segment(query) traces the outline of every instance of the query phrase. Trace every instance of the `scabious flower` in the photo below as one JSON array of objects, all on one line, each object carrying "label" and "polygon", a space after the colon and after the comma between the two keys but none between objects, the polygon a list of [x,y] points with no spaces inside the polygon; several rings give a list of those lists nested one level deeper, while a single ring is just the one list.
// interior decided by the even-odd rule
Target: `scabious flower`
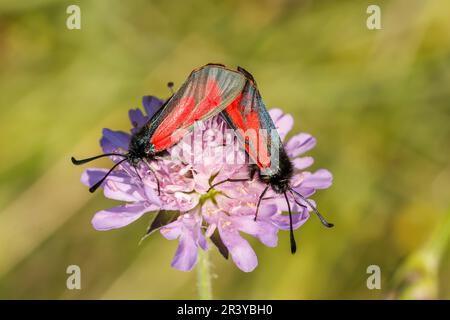
[{"label": "scabious flower", "polygon": [[[240,234],[245,233],[255,237],[265,245],[271,247],[277,246],[278,230],[289,230],[289,217],[283,214],[287,209],[284,197],[269,191],[262,202],[256,222],[254,217],[258,199],[266,185],[256,180],[224,183],[210,190],[211,184],[231,178],[235,179],[248,178],[249,174],[248,165],[239,161],[231,162],[224,159],[233,154],[242,154],[239,143],[224,144],[217,136],[225,136],[228,129],[227,125],[219,115],[203,122],[201,127],[187,134],[181,142],[168,150],[167,155],[149,163],[159,180],[161,194],[158,194],[155,176],[146,165],[142,164],[135,170],[128,162],[124,162],[117,167],[102,184],[105,197],[126,203],[96,213],[92,220],[94,228],[101,231],[124,227],[138,219],[145,214],[155,212],[155,218],[147,233],[157,230],[168,240],[178,239],[179,243],[171,267],[184,271],[189,271],[196,265],[198,250],[208,250],[210,243],[216,245],[225,257],[230,256],[239,269],[246,272],[254,270],[258,263],[256,254],[248,242]],[[313,164],[313,158],[302,155],[316,145],[316,139],[307,133],[299,133],[285,143],[285,149],[297,172],[291,180],[291,187],[306,197],[310,197],[316,190],[328,188],[332,181],[332,174],[324,168],[313,173],[304,170]],[[139,109],[130,110],[129,115],[132,125],[131,134],[124,132],[104,129],[100,144],[105,153],[118,152],[126,153],[131,135],[146,123],[162,104],[162,100],[147,95],[143,100],[145,114]],[[279,109],[273,109],[269,112],[283,141],[293,126],[293,118]],[[297,230],[309,217],[310,206],[302,206],[292,203],[293,227]],[[87,169],[83,174],[81,180],[85,185],[91,186],[107,173],[107,169]],[[112,160],[117,163],[121,158],[112,156]]]}]

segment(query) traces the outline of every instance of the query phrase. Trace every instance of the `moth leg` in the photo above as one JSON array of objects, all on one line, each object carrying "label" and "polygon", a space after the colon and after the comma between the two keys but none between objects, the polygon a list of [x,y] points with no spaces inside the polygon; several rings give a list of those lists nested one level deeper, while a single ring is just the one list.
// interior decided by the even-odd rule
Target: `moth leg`
[{"label": "moth leg", "polygon": [[257,203],[255,215],[254,217],[254,221],[256,221],[258,216],[259,209],[262,199],[263,201],[264,196],[268,190],[269,189],[269,185],[267,185],[261,194],[259,198]]},{"label": "moth leg", "polygon": [[208,192],[219,185],[223,184],[227,182],[242,182],[251,181],[252,179],[247,178],[244,178],[240,179],[227,179],[216,183],[212,185],[211,185],[207,192]]},{"label": "moth leg", "polygon": [[161,151],[157,153],[156,153],[154,157],[157,159],[159,159],[166,158],[170,156],[170,153],[166,150],[162,150],[164,151]]},{"label": "moth leg", "polygon": [[254,177],[258,170],[258,169],[257,165],[250,165],[250,169],[249,170],[250,174],[250,178],[252,181]]}]

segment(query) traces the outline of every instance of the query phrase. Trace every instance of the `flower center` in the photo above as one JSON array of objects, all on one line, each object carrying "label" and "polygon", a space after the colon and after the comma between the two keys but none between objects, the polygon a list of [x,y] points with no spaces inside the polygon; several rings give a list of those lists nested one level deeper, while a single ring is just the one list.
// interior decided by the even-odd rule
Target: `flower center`
[{"label": "flower center", "polygon": [[215,198],[218,195],[223,193],[213,188],[212,189],[208,191],[209,192],[200,196],[199,202],[200,206],[203,206],[204,203],[209,200],[216,205],[217,205],[217,202]]}]

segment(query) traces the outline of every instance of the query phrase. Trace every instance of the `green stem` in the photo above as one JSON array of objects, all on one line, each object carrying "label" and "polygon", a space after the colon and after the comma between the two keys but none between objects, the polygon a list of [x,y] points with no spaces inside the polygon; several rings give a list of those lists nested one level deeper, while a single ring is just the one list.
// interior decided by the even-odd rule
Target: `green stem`
[{"label": "green stem", "polygon": [[204,251],[199,248],[199,253],[197,268],[197,284],[199,299],[202,300],[212,300],[211,277],[210,268],[209,255],[208,251]]},{"label": "green stem", "polygon": [[449,244],[450,238],[450,214],[449,212],[440,224],[435,229],[429,241],[424,244],[421,248],[411,254],[399,268],[396,272],[394,281],[397,292],[396,294],[399,299],[439,299],[439,293],[438,283],[439,279],[439,266],[446,249]]}]

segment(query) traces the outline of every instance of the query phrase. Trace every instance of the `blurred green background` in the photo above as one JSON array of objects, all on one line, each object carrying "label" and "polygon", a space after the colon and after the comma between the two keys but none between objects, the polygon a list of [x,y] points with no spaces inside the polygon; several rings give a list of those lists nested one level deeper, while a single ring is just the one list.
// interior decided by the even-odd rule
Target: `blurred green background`
[{"label": "blurred green background", "polygon": [[[450,178],[449,151],[450,125],[450,2],[445,0],[339,1],[130,1],[108,0],[74,1],[24,1],[2,0],[0,6],[0,298],[48,298],[65,299],[130,298],[145,299],[196,298],[195,272],[183,273],[169,267],[177,244],[156,234],[139,247],[138,242],[149,222],[146,217],[123,229],[97,233],[89,223],[95,211],[116,204],[99,193],[92,196],[78,180],[84,168],[71,166],[70,155],[96,155],[100,149],[98,143],[102,127],[129,130],[127,109],[140,106],[141,95],[150,94],[168,97],[167,82],[182,83],[191,70],[209,62],[221,62],[229,66],[242,65],[255,76],[267,105],[281,107],[295,117],[295,132],[306,131],[317,137],[318,145],[310,154],[316,158],[315,168],[326,167],[335,175],[333,187],[314,196],[320,208],[336,226],[331,230],[324,229],[314,217],[296,233],[299,249],[295,256],[290,256],[287,232],[281,233],[278,248],[268,248],[251,239],[259,259],[259,266],[253,273],[245,274],[213,251],[214,297],[232,299],[355,299],[450,298]],[[66,267],[72,264],[81,266],[82,290],[66,289]],[[67,30],[66,25],[66,7],[77,3],[81,9],[81,30]],[[371,264],[381,266],[382,290],[368,290],[366,268]],[[368,4],[378,4],[381,8],[382,30],[367,30]],[[110,166],[106,160],[96,164]]]}]

